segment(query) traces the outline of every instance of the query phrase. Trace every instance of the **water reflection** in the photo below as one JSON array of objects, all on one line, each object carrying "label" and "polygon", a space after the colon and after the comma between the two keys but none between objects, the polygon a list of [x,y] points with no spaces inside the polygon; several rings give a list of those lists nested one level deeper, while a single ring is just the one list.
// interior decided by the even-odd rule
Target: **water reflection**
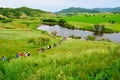
[{"label": "water reflection", "polygon": [[40,30],[44,30],[50,32],[50,33],[54,31],[57,31],[57,35],[65,37],[68,37],[72,35],[77,36],[81,36],[82,39],[87,39],[85,38],[89,35],[93,35],[96,36],[97,41],[98,40],[102,38],[106,38],[112,41],[116,42],[120,42],[120,33],[110,33],[112,34],[97,32],[93,32],[89,31],[79,30],[73,29],[75,30],[64,28],[58,25],[51,26],[47,25],[41,25],[36,29]]}]

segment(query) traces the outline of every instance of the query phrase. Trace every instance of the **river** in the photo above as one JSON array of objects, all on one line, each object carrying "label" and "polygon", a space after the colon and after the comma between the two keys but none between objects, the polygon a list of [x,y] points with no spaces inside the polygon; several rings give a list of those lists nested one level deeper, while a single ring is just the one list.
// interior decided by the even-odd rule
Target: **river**
[{"label": "river", "polygon": [[111,41],[116,42],[120,42],[120,33],[97,33],[89,31],[82,30],[72,29],[65,28],[58,25],[51,26],[47,25],[41,25],[36,29],[41,30],[43,30],[49,32],[50,33],[54,31],[57,31],[57,35],[60,36],[64,37],[68,37],[72,35],[77,36],[81,36],[82,39],[86,39],[87,36],[90,35],[96,36],[97,41],[98,40],[102,38],[109,39]]}]

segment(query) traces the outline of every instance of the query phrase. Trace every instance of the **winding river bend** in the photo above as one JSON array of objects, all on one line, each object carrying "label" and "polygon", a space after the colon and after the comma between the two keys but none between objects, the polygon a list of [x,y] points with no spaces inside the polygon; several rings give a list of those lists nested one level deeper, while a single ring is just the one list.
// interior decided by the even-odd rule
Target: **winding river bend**
[{"label": "winding river bend", "polygon": [[62,27],[58,25],[51,26],[47,25],[41,25],[36,29],[41,30],[43,30],[49,32],[50,33],[54,31],[57,31],[57,35],[64,37],[68,37],[72,35],[77,36],[81,36],[82,39],[86,39],[87,36],[90,35],[96,36],[96,39],[99,40],[101,38],[105,38],[110,40],[114,42],[120,42],[120,33],[99,33],[99,34],[94,32],[81,30],[74,29],[70,29]]}]

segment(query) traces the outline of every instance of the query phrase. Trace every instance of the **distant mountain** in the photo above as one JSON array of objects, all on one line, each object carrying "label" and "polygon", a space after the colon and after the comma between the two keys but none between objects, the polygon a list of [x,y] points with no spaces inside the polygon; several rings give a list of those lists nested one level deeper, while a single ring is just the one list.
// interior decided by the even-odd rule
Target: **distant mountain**
[{"label": "distant mountain", "polygon": [[55,12],[58,13],[74,13],[85,12],[92,13],[105,12],[120,12],[120,7],[112,8],[95,8],[91,9],[81,8],[77,7],[79,8],[71,7],[70,8],[61,10],[62,11]]},{"label": "distant mountain", "polygon": [[120,12],[120,7],[115,7],[117,8],[95,8],[92,10],[96,10],[102,12]]},{"label": "distant mountain", "polygon": [[91,9],[80,8],[70,7],[71,8],[60,10],[62,11],[55,12],[58,13],[76,13],[83,12],[94,13],[98,13],[99,11]]},{"label": "distant mountain", "polygon": [[20,7],[22,8],[15,8],[17,9],[11,8],[0,8],[0,15],[2,15],[8,17],[23,17],[30,16],[34,17],[41,16],[41,15],[47,13],[51,13],[49,12],[44,11],[37,9],[33,9],[25,7]]}]

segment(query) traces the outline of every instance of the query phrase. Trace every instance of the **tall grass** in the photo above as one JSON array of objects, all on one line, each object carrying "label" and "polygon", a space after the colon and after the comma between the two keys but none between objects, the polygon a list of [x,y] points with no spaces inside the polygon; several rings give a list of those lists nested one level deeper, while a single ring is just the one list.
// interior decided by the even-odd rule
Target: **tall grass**
[{"label": "tall grass", "polygon": [[[52,49],[40,54],[39,56],[37,55],[32,56],[24,58],[13,59],[8,63],[2,63],[2,69],[1,67],[2,75],[4,76],[6,76],[2,78],[9,80],[105,80],[105,79],[109,80],[113,79],[114,80],[119,80],[120,78],[119,76],[120,72],[120,61],[119,56],[120,58],[119,52],[120,46],[118,46],[115,44],[107,42],[94,42],[90,41],[72,40],[68,40],[70,41],[66,41],[60,46]],[[113,55],[117,55],[116,57]],[[77,48],[76,46],[77,43]]]}]

